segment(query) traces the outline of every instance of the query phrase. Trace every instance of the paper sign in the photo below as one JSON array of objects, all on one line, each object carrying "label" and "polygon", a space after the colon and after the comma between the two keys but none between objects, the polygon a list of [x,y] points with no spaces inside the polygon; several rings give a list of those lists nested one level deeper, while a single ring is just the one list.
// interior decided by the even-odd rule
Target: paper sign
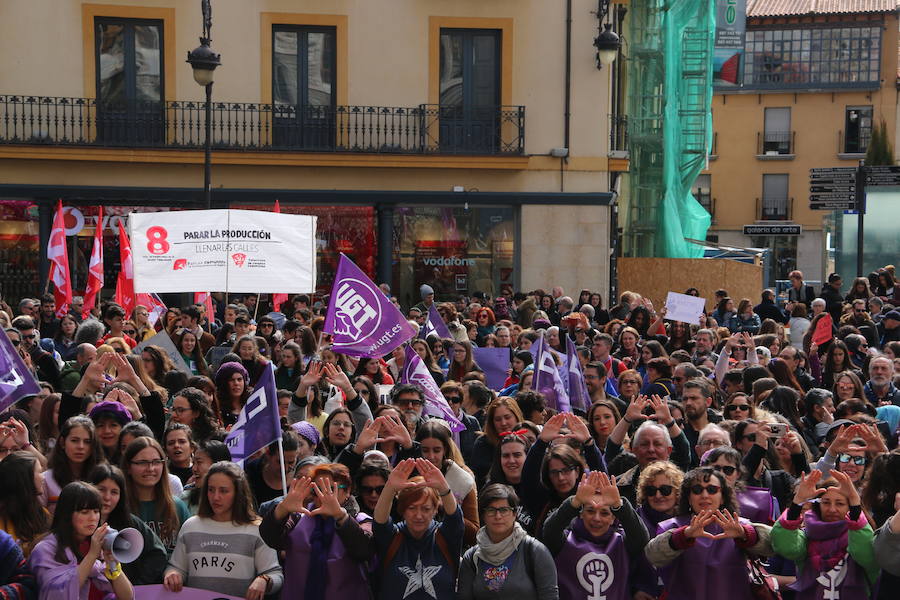
[{"label": "paper sign", "polygon": [[706,301],[704,298],[673,292],[668,292],[667,298],[665,303],[666,309],[665,319],[699,325],[699,317],[704,313]]},{"label": "paper sign", "polygon": [[140,354],[146,346],[154,345],[163,349],[173,362],[176,369],[191,375],[192,373],[166,331],[162,330],[151,338],[137,345],[133,352],[136,354]]},{"label": "paper sign", "polygon": [[484,372],[487,385],[490,389],[497,391],[503,388],[507,375],[507,371],[510,367],[510,353],[509,348],[489,348],[473,347],[473,357],[475,362]]},{"label": "paper sign", "polygon": [[375,384],[378,394],[380,404],[390,404],[390,398],[391,392],[393,388],[393,384]]},{"label": "paper sign", "polygon": [[243,598],[224,594],[216,592],[187,587],[183,587],[180,592],[171,592],[165,589],[164,585],[140,585],[134,587],[134,600],[244,600]]}]

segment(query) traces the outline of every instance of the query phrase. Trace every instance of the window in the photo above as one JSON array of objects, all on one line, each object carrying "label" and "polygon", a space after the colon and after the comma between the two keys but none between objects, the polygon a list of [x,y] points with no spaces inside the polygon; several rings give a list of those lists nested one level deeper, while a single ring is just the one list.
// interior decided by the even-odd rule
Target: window
[{"label": "window", "polygon": [[744,88],[824,88],[879,87],[880,80],[881,25],[877,23],[784,29],[749,30],[745,33]]},{"label": "window", "polygon": [[763,174],[763,194],[760,220],[789,220],[789,207],[788,190],[789,176],[786,174]]},{"label": "window", "polygon": [[697,176],[691,190],[694,197],[703,208],[712,215],[713,213],[711,190],[711,174],[702,174]]},{"label": "window", "polygon": [[95,18],[96,91],[98,136],[104,143],[142,144],[163,142],[165,138],[163,93],[163,29],[161,21],[129,19]]},{"label": "window", "polygon": [[790,122],[791,118],[791,108],[765,108],[764,115],[764,131],[762,141],[762,146],[759,151],[760,154],[769,155],[792,154],[792,138]]},{"label": "window", "polygon": [[336,35],[334,27],[311,27],[275,25],[273,29],[272,77],[273,81],[273,109],[275,117],[274,144],[279,146],[309,149],[331,149],[335,146],[336,78]]},{"label": "window", "polygon": [[462,29],[442,29],[440,37],[440,145],[443,150],[480,153],[493,153],[497,151],[500,141],[500,53],[500,30]]},{"label": "window", "polygon": [[873,106],[852,106],[846,108],[845,115],[845,132],[843,150],[844,153],[858,153],[862,154],[866,152],[872,132],[873,110]]}]

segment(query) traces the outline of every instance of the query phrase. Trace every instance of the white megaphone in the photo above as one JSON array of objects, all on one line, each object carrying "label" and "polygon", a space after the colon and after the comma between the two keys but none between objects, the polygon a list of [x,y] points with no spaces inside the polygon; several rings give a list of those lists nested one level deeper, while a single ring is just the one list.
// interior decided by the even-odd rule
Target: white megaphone
[{"label": "white megaphone", "polygon": [[104,549],[111,550],[114,558],[121,563],[130,563],[137,559],[143,551],[144,542],[143,537],[139,531],[133,528],[127,528],[120,531],[109,527],[103,545]]}]

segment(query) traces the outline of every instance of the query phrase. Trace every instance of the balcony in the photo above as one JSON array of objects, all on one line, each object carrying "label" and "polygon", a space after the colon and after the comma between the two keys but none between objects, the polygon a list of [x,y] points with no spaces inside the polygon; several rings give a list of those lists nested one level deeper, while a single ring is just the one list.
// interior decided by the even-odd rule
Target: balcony
[{"label": "balcony", "polygon": [[792,218],[792,212],[794,199],[786,197],[766,197],[756,199],[756,212],[759,221],[790,221]]},{"label": "balcony", "polygon": [[762,160],[793,160],[795,157],[795,141],[796,133],[789,131],[766,131],[757,133],[757,159]]},{"label": "balcony", "polygon": [[[424,104],[412,107],[342,106],[301,106],[224,102],[214,102],[212,106],[212,145],[216,150],[298,152],[364,153],[375,154],[524,156],[525,106],[456,107]],[[200,149],[204,146],[205,112],[204,102],[182,101],[105,106],[91,98],[0,95],[0,144],[128,148]]]}]

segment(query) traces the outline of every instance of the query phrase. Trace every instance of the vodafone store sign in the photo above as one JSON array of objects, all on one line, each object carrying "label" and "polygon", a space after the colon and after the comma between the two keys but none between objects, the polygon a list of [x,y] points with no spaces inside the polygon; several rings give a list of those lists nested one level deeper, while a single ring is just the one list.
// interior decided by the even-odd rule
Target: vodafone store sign
[{"label": "vodafone store sign", "polygon": [[199,210],[165,213],[131,214],[129,224],[134,266],[136,293],[152,293],[214,291],[249,293],[281,291],[288,293],[313,292],[316,280],[316,250],[315,243],[316,217],[246,210]]}]

